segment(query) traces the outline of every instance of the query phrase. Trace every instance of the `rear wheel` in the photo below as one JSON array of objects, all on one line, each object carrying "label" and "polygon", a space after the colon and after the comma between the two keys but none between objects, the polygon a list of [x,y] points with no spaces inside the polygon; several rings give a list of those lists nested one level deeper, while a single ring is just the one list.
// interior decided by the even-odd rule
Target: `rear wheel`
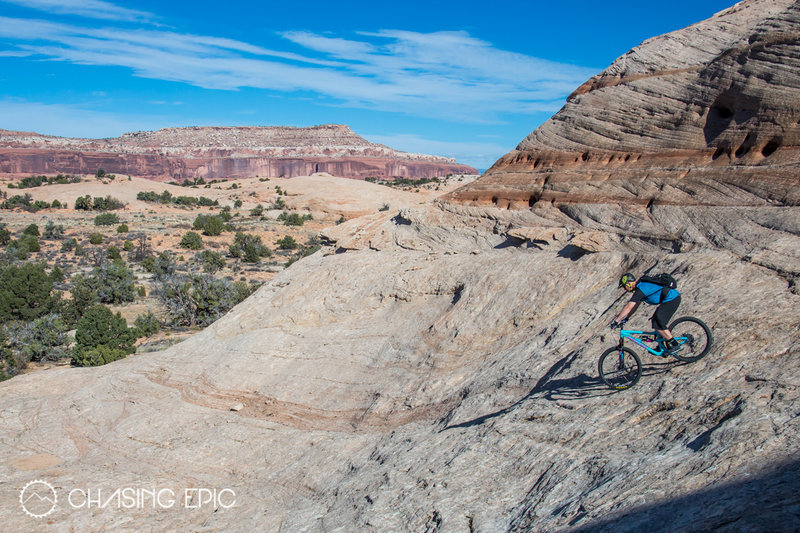
[{"label": "rear wheel", "polygon": [[672,354],[677,359],[684,362],[693,362],[699,360],[707,354],[711,347],[713,341],[711,332],[707,325],[697,318],[691,317],[683,317],[675,320],[669,327],[673,336],[681,345],[678,351]]},{"label": "rear wheel", "polygon": [[640,359],[636,353],[627,348],[614,347],[607,350],[602,354],[599,360],[598,365],[599,374],[602,381],[611,388],[617,390],[624,390],[629,388],[636,384],[641,377],[642,369],[642,365]]}]

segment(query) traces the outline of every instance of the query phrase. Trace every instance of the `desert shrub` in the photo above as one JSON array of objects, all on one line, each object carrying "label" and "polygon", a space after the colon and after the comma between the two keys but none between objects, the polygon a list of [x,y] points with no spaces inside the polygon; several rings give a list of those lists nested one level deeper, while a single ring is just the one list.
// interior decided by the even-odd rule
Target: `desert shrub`
[{"label": "desert shrub", "polygon": [[291,236],[288,235],[276,242],[281,250],[291,250],[297,248],[297,243],[295,239]]},{"label": "desert shrub", "polygon": [[155,293],[160,302],[166,307],[170,324],[177,326],[199,326],[204,327],[212,323],[245,298],[250,295],[250,288],[245,284],[241,283],[237,284],[225,279],[217,279],[208,275],[173,275],[164,278],[157,283]]},{"label": "desert shrub", "polygon": [[151,311],[147,311],[146,313],[137,315],[137,316],[134,322],[134,327],[136,330],[137,337],[148,337],[158,332],[161,327],[159,320]]},{"label": "desert shrub", "polygon": [[202,230],[205,235],[212,236],[219,236],[226,228],[226,224],[220,216],[216,215],[208,215],[200,214],[195,219],[193,223],[193,229],[198,230]]},{"label": "desert shrub", "polygon": [[115,314],[105,306],[97,304],[91,307],[83,314],[78,322],[75,337],[76,344],[72,351],[73,363],[79,366],[97,366],[122,358],[126,355],[135,352],[134,343],[136,339],[136,328],[128,328],[127,323],[120,313]]},{"label": "desert shrub", "polygon": [[6,228],[5,224],[0,224],[0,246],[6,246],[11,240],[11,235],[10,231]]},{"label": "desert shrub", "polygon": [[67,238],[69,239],[65,239],[62,241],[61,250],[63,252],[72,251],[78,244],[76,239],[74,238]]},{"label": "desert shrub", "polygon": [[225,260],[220,253],[208,250],[206,250],[197,255],[204,271],[209,274],[213,274],[225,266]]},{"label": "desert shrub", "polygon": [[149,256],[142,261],[142,265],[146,270],[154,275],[156,279],[172,274],[175,270],[175,265],[171,255],[168,251],[164,251],[156,257]]},{"label": "desert shrub", "polygon": [[136,290],[137,290],[138,297],[139,296],[143,298],[146,297],[146,290],[144,286],[138,286]]},{"label": "desert shrub", "polygon": [[220,213],[219,216],[223,222],[228,223],[232,218],[232,217],[229,206],[225,206]]},{"label": "desert shrub", "polygon": [[125,240],[123,244],[123,250],[127,252],[130,252],[134,250],[134,246],[133,242],[129,240]]},{"label": "desert shrub", "polygon": [[29,224],[23,231],[23,235],[27,235],[31,236],[38,237],[40,236],[40,232],[38,226],[35,224]]},{"label": "desert shrub", "polygon": [[264,210],[263,206],[259,203],[256,207],[250,210],[250,216],[257,217],[263,216]]},{"label": "desert shrub", "polygon": [[43,232],[42,238],[48,240],[57,240],[62,238],[64,233],[64,225],[57,225],[52,221],[48,221]]},{"label": "desert shrub", "polygon": [[219,204],[218,200],[213,200],[203,196],[200,196],[197,200],[198,205],[200,206],[204,206],[208,207],[213,206],[218,206]]},{"label": "desert shrub", "polygon": [[0,381],[7,379],[16,375],[27,366],[27,361],[19,354],[15,354],[10,347],[8,338],[4,330],[0,327]]},{"label": "desert shrub", "polygon": [[234,202],[234,208],[238,208],[237,209],[242,207],[243,203],[241,199],[236,199]]},{"label": "desert shrub", "polygon": [[17,358],[26,361],[53,361],[68,356],[67,344],[68,344],[67,332],[69,328],[58,314],[51,313],[28,322],[16,322],[6,329],[11,349],[17,353]]},{"label": "desert shrub", "polygon": [[185,233],[180,242],[181,247],[193,250],[197,250],[203,247],[202,237],[197,233],[193,231],[189,231]]},{"label": "desert shrub", "polygon": [[29,235],[23,235],[17,240],[13,240],[8,244],[7,251],[8,256],[25,261],[29,253],[39,252],[41,248],[38,238],[36,236],[27,234]]},{"label": "desert shrub", "polygon": [[52,208],[61,208],[62,206],[66,208],[66,204],[62,204],[58,199],[54,199],[51,205]]},{"label": "desert shrub", "polygon": [[26,263],[20,266],[11,265],[4,268],[0,274],[0,322],[15,320],[30,321],[58,310],[60,302],[59,297],[52,295],[53,282],[46,273],[44,263]]},{"label": "desert shrub", "polygon": [[135,301],[135,277],[132,271],[120,260],[115,261],[95,267],[90,276],[75,275],[72,280],[71,292],[74,300],[82,300],[84,306],[88,303],[98,302],[102,303],[117,304]]},{"label": "desert shrub", "polygon": [[92,210],[92,200],[90,195],[85,196],[77,197],[74,203],[74,210]]},{"label": "desert shrub", "polygon": [[272,204],[271,209],[280,210],[285,209],[286,205],[283,199],[279,197],[278,197],[274,203]]},{"label": "desert shrub", "polygon": [[102,244],[103,240],[103,235],[99,233],[93,233],[89,236],[89,240],[90,244],[97,245]]},{"label": "desert shrub", "polygon": [[114,213],[102,213],[97,215],[94,219],[94,226],[108,226],[116,224],[120,222],[119,216]]},{"label": "desert shrub", "polygon": [[106,174],[106,173],[102,168],[97,170],[95,175],[97,179],[98,178],[101,178],[105,176]]},{"label": "desert shrub", "polygon": [[234,241],[229,247],[229,254],[233,257],[240,258],[244,261],[250,263],[258,263],[261,257],[269,257],[273,254],[269,248],[262,244],[260,236],[237,232],[235,236]]},{"label": "desert shrub", "polygon": [[297,213],[289,213],[285,211],[278,216],[278,220],[283,222],[286,226],[302,226],[305,221],[312,220],[312,216],[308,214],[302,216]]},{"label": "desert shrub", "polygon": [[129,229],[129,228],[126,223],[125,225],[124,223],[118,226],[116,230],[118,234],[119,233],[128,233]]},{"label": "desert shrub", "polygon": [[49,275],[49,279],[55,284],[64,281],[65,275],[61,268],[57,264],[53,266],[53,267]]},{"label": "desert shrub", "polygon": [[113,246],[109,246],[106,250],[106,255],[108,259],[115,260],[122,260],[120,250],[118,247],[111,245]]}]

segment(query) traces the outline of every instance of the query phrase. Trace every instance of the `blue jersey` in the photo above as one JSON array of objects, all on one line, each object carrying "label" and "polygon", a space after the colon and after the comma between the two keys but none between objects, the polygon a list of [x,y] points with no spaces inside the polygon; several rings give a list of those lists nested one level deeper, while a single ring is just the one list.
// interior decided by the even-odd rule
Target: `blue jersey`
[{"label": "blue jersey", "polygon": [[645,282],[638,282],[631,301],[636,302],[644,301],[649,304],[654,305],[658,305],[673,300],[681,294],[675,289],[670,289],[663,301],[661,301],[662,286],[653,283]]}]

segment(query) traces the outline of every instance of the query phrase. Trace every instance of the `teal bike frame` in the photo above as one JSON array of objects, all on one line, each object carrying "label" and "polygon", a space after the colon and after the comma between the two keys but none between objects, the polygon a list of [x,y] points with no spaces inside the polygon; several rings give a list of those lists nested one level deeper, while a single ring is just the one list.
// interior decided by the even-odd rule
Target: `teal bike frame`
[{"label": "teal bike frame", "polygon": [[[665,349],[664,345],[665,339],[656,331],[643,331],[620,329],[620,340],[618,348],[622,348],[624,344],[624,339],[629,339],[655,356],[662,357],[667,357],[664,355]],[[678,342],[682,344],[686,342],[686,338],[678,337],[674,337]],[[652,347],[645,343],[656,344]]]}]

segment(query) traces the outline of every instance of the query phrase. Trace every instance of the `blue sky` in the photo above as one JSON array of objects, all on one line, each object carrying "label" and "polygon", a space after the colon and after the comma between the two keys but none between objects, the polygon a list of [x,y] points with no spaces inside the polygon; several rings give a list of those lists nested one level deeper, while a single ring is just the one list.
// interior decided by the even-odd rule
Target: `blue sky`
[{"label": "blue sky", "polygon": [[577,0],[560,4],[535,0],[492,3],[484,1],[323,2],[315,1],[208,1],[0,0],[0,128],[74,137],[113,137],[125,132],[176,126],[212,125],[305,126],[330,123],[347,124],[360,136],[401,150],[443,155],[485,170],[561,107],[571,90],[647,38],[685,27],[732,5],[730,1],[702,0],[652,3],[637,1],[602,2]]}]

